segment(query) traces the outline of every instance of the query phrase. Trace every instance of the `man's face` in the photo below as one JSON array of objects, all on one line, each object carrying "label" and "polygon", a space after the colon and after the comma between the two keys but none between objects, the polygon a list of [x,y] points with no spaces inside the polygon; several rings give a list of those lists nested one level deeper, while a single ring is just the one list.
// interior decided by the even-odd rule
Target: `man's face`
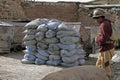
[{"label": "man's face", "polygon": [[97,23],[101,23],[102,19],[101,17],[98,17],[94,18]]}]

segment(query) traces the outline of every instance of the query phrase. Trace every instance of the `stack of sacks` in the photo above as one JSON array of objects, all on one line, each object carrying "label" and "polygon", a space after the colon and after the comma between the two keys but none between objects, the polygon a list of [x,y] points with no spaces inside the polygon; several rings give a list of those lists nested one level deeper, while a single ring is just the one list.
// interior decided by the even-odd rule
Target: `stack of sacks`
[{"label": "stack of sacks", "polygon": [[[24,63],[30,63],[31,60],[31,63],[39,64],[43,65],[42,64],[54,65],[55,66],[60,65],[69,67],[76,66],[80,64],[84,64],[85,62],[84,57],[85,53],[81,46],[80,42],[79,44],[80,33],[73,28],[73,26],[67,25],[60,21],[55,19],[50,20],[46,19],[37,19],[32,21],[25,26],[27,28],[26,34],[23,40],[24,40],[24,44],[26,45],[26,50],[23,52],[25,53],[24,58],[22,61]],[[33,34],[29,34],[27,33],[30,28]],[[31,29],[31,26],[34,26],[34,28],[32,27]],[[26,36],[29,36],[27,39]],[[29,44],[26,43],[29,42]]]},{"label": "stack of sacks", "polygon": [[85,63],[84,57],[84,53],[85,53],[81,46],[79,42],[80,34],[79,32],[74,29],[73,28],[73,27],[69,25],[66,25],[63,23],[58,26],[57,38],[61,39],[60,40],[60,43],[58,44],[60,48],[60,53],[62,60],[61,66],[62,65],[68,67],[77,66],[77,65]]},{"label": "stack of sacks", "polygon": [[25,56],[24,54],[24,59],[22,59],[22,63],[35,63],[36,60],[39,60],[37,59],[35,54],[38,53],[37,50],[37,46],[36,45],[37,43],[35,35],[38,31],[37,30],[37,29],[40,24],[47,23],[48,21],[48,19],[38,19],[40,18],[36,19],[32,21],[25,25],[26,30],[24,32],[25,35],[23,39],[23,44],[26,45],[26,50],[24,50]]},{"label": "stack of sacks", "polygon": [[34,20],[29,23],[25,26],[26,30],[23,32],[26,34],[23,39],[24,42],[22,43],[26,45],[26,50],[24,51],[25,55],[24,54],[24,59],[22,59],[22,62],[25,63],[34,63],[34,62],[36,58],[34,54],[36,49],[36,42],[34,34],[36,33],[36,29],[39,24],[39,19],[35,19],[37,20]]},{"label": "stack of sacks", "polygon": [[[41,53],[42,56],[43,54],[42,58],[39,59],[44,60],[45,63],[51,65],[59,65],[61,61],[60,59],[59,46],[58,48],[56,44],[59,43],[59,39],[57,37],[56,39],[56,34],[57,30],[56,30],[58,26],[61,22],[56,20],[48,20],[50,21],[46,24],[43,24],[39,25],[37,29],[38,33],[36,33],[37,46],[37,50],[40,54],[40,51],[43,51],[44,53],[45,54]],[[38,57],[37,54],[36,56]]]}]

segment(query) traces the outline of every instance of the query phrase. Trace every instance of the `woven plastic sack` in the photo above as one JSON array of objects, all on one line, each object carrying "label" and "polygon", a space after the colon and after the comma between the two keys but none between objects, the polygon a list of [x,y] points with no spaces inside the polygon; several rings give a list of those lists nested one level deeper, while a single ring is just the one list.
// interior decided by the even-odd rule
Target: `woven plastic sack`
[{"label": "woven plastic sack", "polygon": [[56,38],[46,38],[43,40],[47,43],[51,44],[58,43],[60,41]]},{"label": "woven plastic sack", "polygon": [[49,44],[48,50],[54,50],[52,51],[59,50],[60,49],[58,45],[56,44]]},{"label": "woven plastic sack", "polygon": [[84,58],[85,55],[82,51],[81,53],[81,49],[75,49],[71,50],[67,51],[69,50],[60,50],[60,56],[63,57],[73,57],[71,56],[78,55],[79,57],[80,58]]},{"label": "woven plastic sack", "polygon": [[48,53],[51,55],[59,55],[60,53],[60,51],[56,50],[57,51],[53,50],[55,51],[51,50],[48,50]]},{"label": "woven plastic sack", "polygon": [[37,52],[36,51],[32,51],[24,50],[22,51],[26,54],[31,54],[33,55]]},{"label": "woven plastic sack", "polygon": [[23,41],[32,40],[36,39],[35,38],[35,36],[33,35],[25,35],[23,39]]},{"label": "woven plastic sack", "polygon": [[58,31],[57,34],[57,38],[63,38],[61,37],[71,36],[80,37],[80,33],[75,30],[70,30],[72,31]]},{"label": "woven plastic sack", "polygon": [[29,29],[33,29],[37,28],[40,23],[40,19],[39,18],[34,20],[33,20],[25,25],[26,28]]},{"label": "woven plastic sack", "polygon": [[69,30],[73,30],[73,27],[69,25],[64,24],[66,23],[62,23],[58,26],[58,30],[63,30],[64,31]]},{"label": "woven plastic sack", "polygon": [[49,55],[46,50],[37,50],[39,54],[45,57],[49,57]]},{"label": "woven plastic sack", "polygon": [[62,58],[58,55],[50,55],[49,58],[49,60],[60,60]]},{"label": "woven plastic sack", "polygon": [[42,65],[46,63],[46,61],[38,58],[36,58],[35,63],[35,64],[40,65]]},{"label": "woven plastic sack", "polygon": [[46,63],[49,65],[57,66],[58,65],[61,63],[61,60],[48,60]]},{"label": "woven plastic sack", "polygon": [[34,45],[28,45],[27,47],[26,45],[26,50],[30,51],[31,52],[36,50],[36,46]]},{"label": "woven plastic sack", "polygon": [[49,59],[48,58],[44,56],[43,57],[40,53],[36,53],[35,56],[40,59],[45,60],[45,61]]},{"label": "woven plastic sack", "polygon": [[49,46],[45,43],[37,42],[37,49],[39,50],[43,49],[47,49],[48,47]]},{"label": "woven plastic sack", "polygon": [[41,41],[44,37],[44,32],[38,32],[35,34],[35,38],[37,41]]},{"label": "woven plastic sack", "polygon": [[25,59],[23,59],[20,61],[24,64],[34,64],[35,62],[34,61],[30,61]]},{"label": "woven plastic sack", "polygon": [[36,29],[39,25],[43,24],[47,24],[49,20],[50,19],[42,19],[38,18],[34,20],[33,20],[25,25],[26,28],[31,29]]},{"label": "woven plastic sack", "polygon": [[87,53],[81,48],[76,50],[76,54],[81,55],[85,55]]},{"label": "woven plastic sack", "polygon": [[58,22],[60,23],[63,22],[57,19],[52,19],[48,21],[51,22]]},{"label": "woven plastic sack", "polygon": [[85,59],[79,59],[78,61],[80,65],[86,64],[85,63]]},{"label": "woven plastic sack", "polygon": [[29,35],[33,35],[38,31],[35,29],[27,29],[22,33]]},{"label": "woven plastic sack", "polygon": [[49,30],[45,33],[46,37],[46,38],[50,38],[55,37],[56,34],[55,33],[53,30]]},{"label": "woven plastic sack", "polygon": [[61,54],[61,57],[70,57],[74,55],[75,53],[76,55],[76,50],[74,49],[69,51],[65,50],[61,50],[60,52],[61,52],[60,56]]},{"label": "woven plastic sack", "polygon": [[112,61],[117,63],[120,62],[120,54],[118,53],[117,53],[112,57]]},{"label": "woven plastic sack", "polygon": [[46,24],[42,24],[37,27],[37,31],[44,32],[48,30],[48,26]]},{"label": "woven plastic sack", "polygon": [[49,29],[52,30],[56,30],[60,24],[59,22],[50,22],[47,24]]},{"label": "woven plastic sack", "polygon": [[70,50],[72,50],[76,48],[76,45],[74,44],[67,45],[63,44],[57,44],[61,49]]},{"label": "woven plastic sack", "polygon": [[37,58],[33,55],[31,54],[25,54],[24,57],[24,59],[31,61],[33,61]]},{"label": "woven plastic sack", "polygon": [[35,45],[37,43],[36,40],[31,40],[27,41],[24,41],[23,44],[27,46],[28,45]]},{"label": "woven plastic sack", "polygon": [[60,38],[60,42],[64,44],[73,44],[78,42],[79,41],[79,37],[62,37],[64,38]]},{"label": "woven plastic sack", "polygon": [[70,57],[62,57],[62,61],[66,63],[72,63],[76,62],[79,58],[79,56],[78,55],[74,55]]},{"label": "woven plastic sack", "polygon": [[40,24],[39,25],[43,24],[47,24],[49,21],[50,20],[46,18],[42,18],[41,20],[40,18]]}]

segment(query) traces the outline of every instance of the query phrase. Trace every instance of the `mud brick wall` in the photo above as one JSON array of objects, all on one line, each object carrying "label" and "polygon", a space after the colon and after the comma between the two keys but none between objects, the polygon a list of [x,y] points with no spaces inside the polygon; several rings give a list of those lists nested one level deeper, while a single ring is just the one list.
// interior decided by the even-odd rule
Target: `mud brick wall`
[{"label": "mud brick wall", "polygon": [[22,32],[25,31],[25,27],[21,26],[22,27],[15,27],[13,31],[13,42],[16,43],[22,43],[23,41],[23,37],[26,35]]},{"label": "mud brick wall", "polygon": [[20,5],[20,1],[16,0],[15,1],[13,0],[0,0],[0,19],[3,20],[8,20],[6,21],[11,20],[22,20],[26,19],[26,18],[23,11],[21,6]]},{"label": "mud brick wall", "polygon": [[34,5],[29,3],[29,6],[26,2],[26,4],[22,4],[24,5],[23,8],[24,11],[27,17],[31,20],[37,18],[45,18],[54,19],[52,18],[58,19],[64,21],[70,21],[74,22],[77,21],[78,15],[77,11],[78,9],[78,5],[77,7],[76,3],[35,3]]}]

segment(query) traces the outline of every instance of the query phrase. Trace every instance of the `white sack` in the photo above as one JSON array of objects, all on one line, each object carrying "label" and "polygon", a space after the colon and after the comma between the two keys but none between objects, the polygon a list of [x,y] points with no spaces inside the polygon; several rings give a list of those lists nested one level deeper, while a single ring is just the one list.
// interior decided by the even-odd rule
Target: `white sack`
[{"label": "white sack", "polygon": [[38,31],[35,29],[27,29],[22,33],[29,35],[33,35]]},{"label": "white sack", "polygon": [[48,23],[47,24],[48,28],[51,30],[56,30],[60,24],[59,22],[50,22]]},{"label": "white sack", "polygon": [[42,24],[37,27],[37,31],[44,32],[48,30],[48,28],[46,24]]},{"label": "white sack", "polygon": [[38,50],[43,49],[47,49],[48,47],[49,46],[45,43],[37,42],[37,48]]},{"label": "white sack", "polygon": [[62,57],[63,62],[68,63],[72,63],[76,62],[79,58],[79,56],[78,55],[74,55],[70,57]]},{"label": "white sack", "polygon": [[60,49],[58,45],[56,44],[49,44],[48,50],[51,50],[55,51]]},{"label": "white sack", "polygon": [[33,20],[25,25],[25,28],[29,29],[33,29],[37,28],[40,23],[40,19],[39,18],[34,20]]},{"label": "white sack", "polygon": [[38,58],[36,58],[35,63],[35,64],[40,65],[42,65],[46,63],[46,61]]},{"label": "white sack", "polygon": [[36,40],[31,40],[27,41],[24,41],[23,44],[27,46],[28,45],[35,45],[37,43]]},{"label": "white sack", "polygon": [[57,38],[60,38],[68,36],[80,37],[80,33],[74,30],[70,30],[72,31],[58,31],[56,35],[57,35]]},{"label": "white sack", "polygon": [[45,38],[44,41],[49,44],[59,43],[57,42],[60,41],[56,38]]},{"label": "white sack", "polygon": [[46,63],[49,65],[57,66],[58,65],[61,63],[61,60],[48,60]]},{"label": "white sack", "polygon": [[36,52],[37,51],[33,51],[23,50],[23,53],[28,54],[32,54],[33,56]]},{"label": "white sack", "polygon": [[45,60],[45,61],[48,60],[48,57],[43,56],[39,53],[35,53],[35,56],[40,59]]},{"label": "white sack", "polygon": [[27,50],[31,52],[35,51],[36,50],[36,46],[34,45],[28,45],[26,46],[26,50]]},{"label": "white sack", "polygon": [[60,55],[50,55],[49,58],[49,60],[60,60],[61,59]]},{"label": "white sack", "polygon": [[79,37],[62,37],[64,38],[60,38],[60,42],[63,44],[73,44],[78,42],[79,41]]},{"label": "white sack", "polygon": [[37,50],[39,54],[45,57],[49,57],[49,55],[46,50]]},{"label": "white sack", "polygon": [[41,41],[44,37],[44,32],[38,32],[35,34],[35,38],[37,41]]},{"label": "white sack", "polygon": [[24,59],[31,61],[33,61],[37,58],[33,55],[31,54],[25,54],[24,57]]},{"label": "white sack", "polygon": [[48,50],[48,53],[52,55],[59,55],[60,53],[60,51],[56,50],[52,51],[54,50]]},{"label": "white sack", "polygon": [[33,35],[25,35],[23,39],[23,41],[32,40],[36,39],[35,38],[35,36]]},{"label": "white sack", "polygon": [[23,59],[20,61],[24,64],[34,64],[35,62],[34,61],[30,61],[25,59]]},{"label": "white sack", "polygon": [[58,26],[58,30],[64,30],[62,31],[66,30],[64,31],[69,30],[73,30],[73,27],[71,26],[69,26],[63,23],[62,23]]},{"label": "white sack", "polygon": [[76,48],[76,45],[74,44],[67,45],[63,44],[57,44],[61,49],[72,50]]},{"label": "white sack", "polygon": [[116,53],[112,58],[112,61],[115,62],[120,62],[120,53]]},{"label": "white sack", "polygon": [[48,30],[45,34],[46,38],[50,38],[55,37],[56,34],[55,33],[53,30]]}]

